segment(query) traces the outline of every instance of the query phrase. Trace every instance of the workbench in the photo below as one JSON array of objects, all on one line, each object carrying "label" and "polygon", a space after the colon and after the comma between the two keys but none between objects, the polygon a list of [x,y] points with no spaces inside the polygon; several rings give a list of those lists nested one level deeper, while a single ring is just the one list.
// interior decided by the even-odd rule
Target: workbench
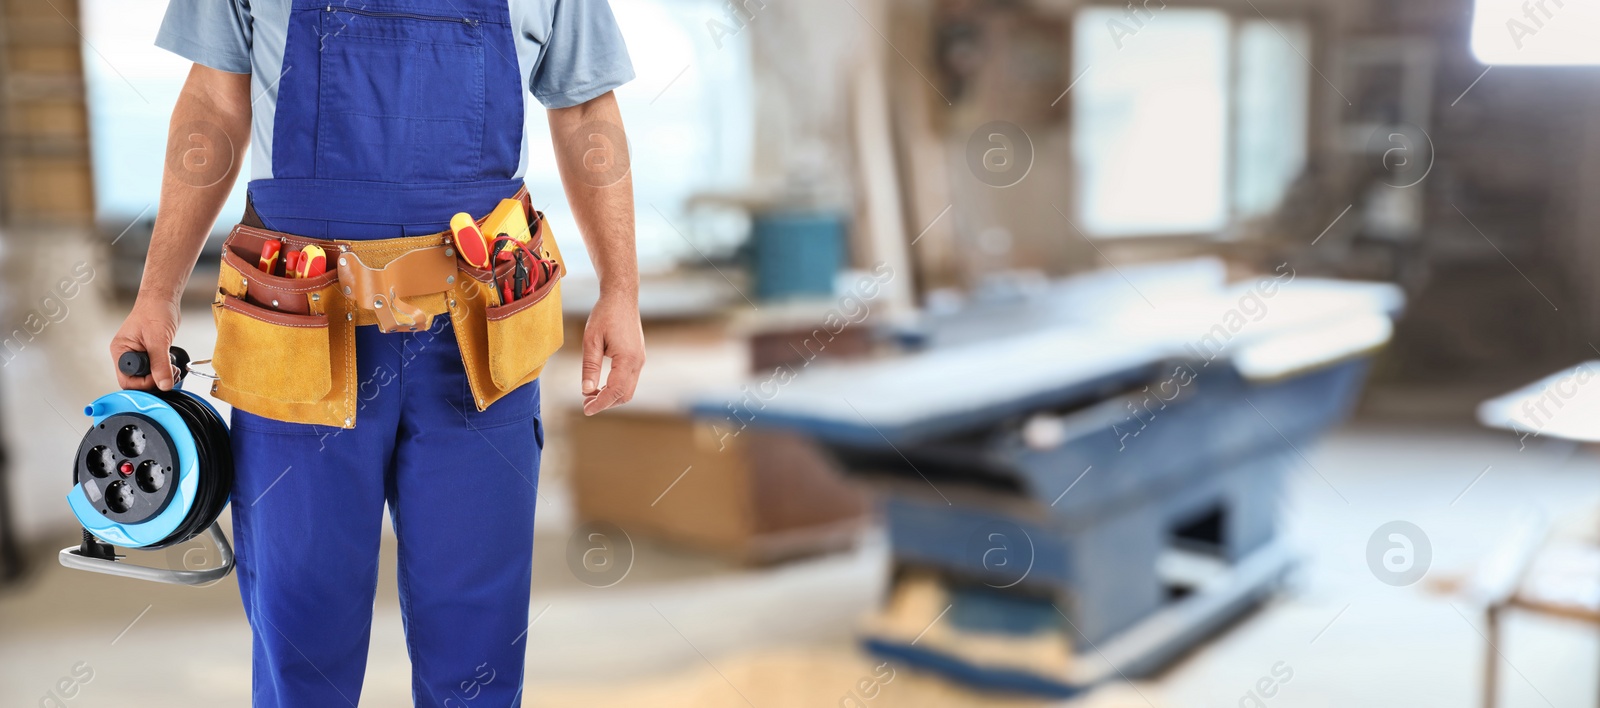
[{"label": "workbench", "polygon": [[[1303,456],[1314,439],[1349,414],[1364,379],[1370,355],[1387,341],[1403,297],[1390,285],[1293,278],[1262,297],[1259,280],[1226,284],[1218,267],[1185,270],[1069,280],[996,306],[925,319],[918,351],[862,362],[808,364],[791,376],[758,376],[741,388],[702,396],[694,408],[703,421],[735,435],[750,427],[795,430],[820,442],[848,471],[880,487],[895,568],[933,569],[957,582],[976,583],[1021,597],[1048,598],[1066,619],[1077,655],[1069,672],[1022,686],[1003,677],[991,685],[1065,695],[1109,677],[1148,675],[1269,594],[1293,563],[1294,554],[1278,536],[1277,511],[1285,470],[1310,465]],[[907,643],[867,642],[879,654],[940,670],[951,669],[950,661]]]},{"label": "workbench", "polygon": [[[1502,639],[1501,620],[1506,611],[1513,609],[1600,626],[1600,539],[1600,533],[1591,529],[1575,536],[1555,534],[1542,513],[1521,514],[1500,536],[1499,544],[1486,553],[1476,572],[1464,583],[1463,594],[1484,609],[1486,626],[1482,705],[1488,708],[1498,705],[1499,661],[1512,650]],[[1482,402],[1476,411],[1479,422],[1488,427],[1507,430],[1515,434],[1519,451],[1535,440],[1554,439],[1592,445],[1600,441],[1600,360],[1591,360],[1561,370],[1521,388]]]},{"label": "workbench", "polygon": [[1513,431],[1522,440],[1544,437],[1588,443],[1600,443],[1600,360],[1591,360],[1559,371],[1519,389],[1483,402],[1477,410],[1478,419],[1484,426]]}]

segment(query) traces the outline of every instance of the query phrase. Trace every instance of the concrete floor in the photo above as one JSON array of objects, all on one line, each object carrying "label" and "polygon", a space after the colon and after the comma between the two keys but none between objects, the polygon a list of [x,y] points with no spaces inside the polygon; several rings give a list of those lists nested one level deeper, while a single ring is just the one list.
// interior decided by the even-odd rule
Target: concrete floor
[{"label": "concrete floor", "polygon": [[[1323,478],[1303,468],[1294,477],[1283,506],[1289,530],[1308,560],[1286,593],[1153,681],[1120,688],[1120,705],[1249,706],[1244,696],[1281,661],[1292,673],[1265,706],[1476,706],[1482,648],[1471,603],[1429,591],[1433,581],[1470,571],[1519,507],[1540,507],[1553,518],[1583,518],[1600,502],[1600,459],[1565,445],[1541,443],[1519,452],[1514,439],[1477,430],[1361,423],[1333,436],[1307,455]],[[807,664],[770,658],[801,649],[847,656],[857,619],[873,608],[884,586],[885,545],[871,534],[855,552],[762,570],[744,570],[639,541],[635,570],[618,586],[601,590],[578,583],[564,563],[568,519],[554,510],[541,520],[532,611],[543,614],[530,634],[528,703],[546,706],[556,696],[648,695],[656,688],[666,693],[716,664],[723,694],[709,704],[743,704],[719,676],[736,674],[752,684],[738,690],[760,705],[761,686]],[[248,705],[249,637],[231,581],[205,589],[161,587],[72,572],[46,563],[31,585],[0,597],[0,705],[33,705],[80,660],[96,671],[72,706]],[[1592,628],[1519,617],[1511,622],[1503,644],[1506,707],[1592,704],[1598,662]],[[363,705],[406,705],[409,672],[392,578],[392,548],[387,548]],[[1366,539],[1379,524],[1395,519],[1411,520],[1427,532],[1435,555],[1428,579],[1403,589],[1378,583],[1365,565]],[[545,480],[552,508],[567,505],[558,483]],[[881,705],[900,705],[888,690]]]},{"label": "concrete floor", "polygon": [[[1463,424],[1433,426],[1409,418],[1355,423],[1306,452],[1309,462],[1295,471],[1281,506],[1287,530],[1307,560],[1285,593],[1152,681],[1106,687],[1081,706],[1476,706],[1484,645],[1478,633],[1479,611],[1464,600],[1429,590],[1440,580],[1464,574],[1497,542],[1519,508],[1537,508],[1553,519],[1585,519],[1600,505],[1600,457],[1557,442],[1534,441],[1520,452],[1516,439]],[[869,662],[851,649],[860,618],[877,607],[886,582],[887,549],[880,534],[869,534],[854,552],[753,571],[637,539],[634,569],[616,586],[598,590],[579,582],[566,565],[566,543],[573,527],[562,447],[562,405],[546,395],[550,443],[541,484],[532,609],[539,618],[529,635],[527,704],[558,705],[837,705]],[[25,527],[58,529],[38,549],[37,572],[25,586],[0,592],[0,706],[35,706],[82,661],[95,672],[68,705],[131,708],[178,705],[243,706],[249,702],[249,635],[232,581],[201,589],[159,586],[65,570],[54,563],[52,550],[74,542],[60,518],[61,449],[74,448],[84,422],[75,407],[110,385],[91,376],[63,377],[52,373],[72,369],[35,348],[1,369]],[[1591,706],[1600,677],[1594,628],[1518,616],[1504,635],[1504,706]],[[392,544],[386,545],[363,706],[408,705],[409,668],[395,595]],[[1367,540],[1379,525],[1400,518],[1418,524],[1430,538],[1434,559],[1425,580],[1399,589],[1378,582],[1366,565]],[[997,705],[988,699],[940,688],[939,681],[912,675],[870,705]],[[547,371],[547,386],[576,389],[576,367],[566,360]],[[1246,695],[1275,669],[1293,673],[1260,702]],[[103,341],[102,323],[75,315],[62,328],[81,328]],[[204,327],[185,326],[183,344],[208,351]]]}]

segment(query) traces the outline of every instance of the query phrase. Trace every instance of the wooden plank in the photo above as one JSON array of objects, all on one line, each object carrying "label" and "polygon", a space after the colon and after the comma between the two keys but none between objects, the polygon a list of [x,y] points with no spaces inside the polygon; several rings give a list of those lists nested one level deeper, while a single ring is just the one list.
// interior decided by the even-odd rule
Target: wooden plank
[{"label": "wooden plank", "polygon": [[1600,611],[1569,605],[1560,605],[1519,597],[1512,597],[1507,606],[1509,606],[1557,617],[1596,624],[1600,624]]},{"label": "wooden plank", "polygon": [[880,263],[893,270],[894,276],[886,285],[881,300],[886,312],[892,315],[910,313],[916,305],[912,288],[914,276],[907,246],[908,237],[901,209],[901,187],[893,149],[894,141],[886,82],[883,51],[867,52],[852,84],[854,103],[852,122],[861,181],[863,225],[857,232],[866,237],[857,239],[858,265],[875,270]]}]

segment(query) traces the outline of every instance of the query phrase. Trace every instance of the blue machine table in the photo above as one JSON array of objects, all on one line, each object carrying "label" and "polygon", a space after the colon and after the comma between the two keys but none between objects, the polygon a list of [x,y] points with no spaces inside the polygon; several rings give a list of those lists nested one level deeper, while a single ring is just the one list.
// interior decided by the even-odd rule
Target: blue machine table
[{"label": "blue machine table", "polygon": [[1043,599],[1065,617],[1074,654],[1070,667],[1053,677],[995,675],[908,643],[868,641],[873,651],[976,683],[1065,695],[1109,677],[1148,675],[1272,592],[1295,558],[1278,534],[1277,512],[1284,471],[1301,464],[1305,446],[1348,414],[1360,390],[1370,354],[1387,342],[1402,297],[1392,286],[1298,278],[1262,296],[1259,281],[1227,286],[1215,280],[1136,305],[1071,280],[1004,310],[931,324],[930,346],[914,353],[853,363],[813,362],[792,375],[759,377],[737,391],[701,397],[694,411],[724,435],[755,426],[783,428],[808,435],[831,452],[846,470],[880,487],[895,571],[917,570],[1020,598]]}]

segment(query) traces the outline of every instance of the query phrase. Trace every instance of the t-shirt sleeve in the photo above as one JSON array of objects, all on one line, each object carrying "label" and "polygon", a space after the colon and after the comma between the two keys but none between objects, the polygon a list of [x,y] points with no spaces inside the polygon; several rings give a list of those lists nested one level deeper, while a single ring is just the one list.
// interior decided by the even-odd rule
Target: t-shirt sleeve
[{"label": "t-shirt sleeve", "polygon": [[556,0],[553,21],[539,60],[529,79],[530,92],[547,108],[564,108],[584,103],[624,84],[635,76],[620,29],[606,0]]},{"label": "t-shirt sleeve", "polygon": [[155,45],[197,63],[219,70],[232,73],[251,73],[252,65],[250,51],[252,32],[249,0],[171,0],[156,39]]}]

